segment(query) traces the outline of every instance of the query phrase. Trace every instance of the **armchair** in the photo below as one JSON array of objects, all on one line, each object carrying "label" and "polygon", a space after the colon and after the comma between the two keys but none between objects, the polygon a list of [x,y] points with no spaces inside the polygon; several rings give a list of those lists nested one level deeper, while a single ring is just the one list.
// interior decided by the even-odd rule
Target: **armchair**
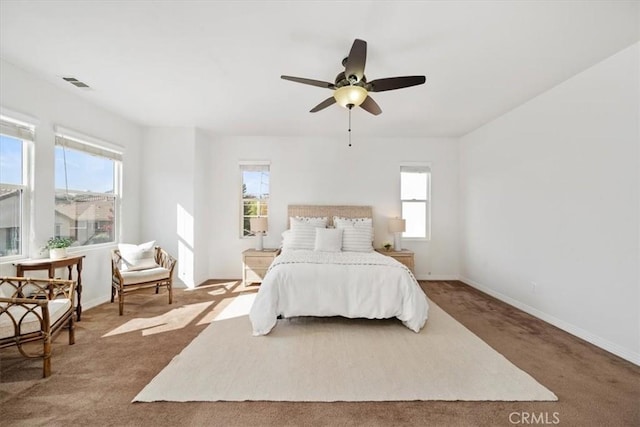
[{"label": "armchair", "polygon": [[[23,356],[30,358],[43,358],[43,377],[48,377],[51,373],[52,340],[65,326],[69,328],[69,345],[74,344],[75,340],[73,319],[74,305],[75,281],[55,279],[34,279],[22,277],[0,277],[0,349],[15,345]],[[43,348],[41,353],[32,354],[27,352],[23,344],[42,340]]]},{"label": "armchair", "polygon": [[153,248],[154,257],[153,255],[154,262],[150,265],[145,263],[144,268],[126,269],[124,267],[127,263],[119,249],[112,250],[112,274],[111,301],[113,304],[116,293],[118,297],[119,307],[119,315],[123,315],[124,307],[125,294],[142,289],[155,287],[156,295],[159,291],[159,288],[163,286],[167,288],[168,294],[169,304],[172,304],[172,278],[176,260],[164,250],[157,246]]}]

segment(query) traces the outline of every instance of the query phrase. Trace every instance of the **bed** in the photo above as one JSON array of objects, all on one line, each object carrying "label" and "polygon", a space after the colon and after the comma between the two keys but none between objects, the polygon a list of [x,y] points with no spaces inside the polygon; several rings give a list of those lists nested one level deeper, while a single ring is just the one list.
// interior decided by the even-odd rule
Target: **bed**
[{"label": "bed", "polygon": [[368,206],[311,206],[291,205],[288,210],[289,228],[283,235],[282,251],[272,263],[263,280],[250,311],[250,317],[254,336],[266,335],[276,326],[278,317],[314,316],[318,317],[339,316],[350,318],[384,319],[396,317],[409,329],[419,332],[426,322],[428,314],[428,305],[426,296],[409,269],[394,259],[373,251],[372,209]]}]

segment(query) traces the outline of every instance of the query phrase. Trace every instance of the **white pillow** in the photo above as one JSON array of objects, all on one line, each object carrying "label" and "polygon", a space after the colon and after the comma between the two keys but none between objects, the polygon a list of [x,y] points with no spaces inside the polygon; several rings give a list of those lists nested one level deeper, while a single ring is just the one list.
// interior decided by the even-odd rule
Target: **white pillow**
[{"label": "white pillow", "polygon": [[333,219],[333,223],[336,228],[342,228],[350,226],[353,226],[358,228],[363,227],[372,227],[372,218],[365,217],[361,218],[349,218],[334,216]]},{"label": "white pillow", "polygon": [[351,226],[342,228],[343,232],[343,238],[342,249],[343,251],[358,252],[369,252],[373,251],[372,240],[373,230],[372,228],[358,227]]},{"label": "white pillow", "polygon": [[292,231],[290,230],[285,230],[282,234],[282,238],[281,247],[284,248],[290,246],[292,237]]},{"label": "white pillow", "polygon": [[326,228],[328,223],[328,217],[303,217],[298,216],[294,217],[290,217],[290,224],[292,228],[294,224],[304,224],[311,225],[317,227]]},{"label": "white pillow", "polygon": [[293,223],[289,235],[285,239],[283,243],[283,249],[302,249],[313,250],[315,245],[315,231],[317,227],[304,223]]},{"label": "white pillow", "polygon": [[138,271],[158,267],[158,265],[155,261],[155,253],[154,249],[155,241],[151,241],[139,245],[129,244],[118,244],[118,247],[122,260],[120,271]]},{"label": "white pillow", "polygon": [[362,228],[371,228],[371,241],[373,241],[374,237],[372,221],[372,218],[365,217],[361,218],[349,218],[333,216],[333,223],[336,228],[345,228],[349,227]]},{"label": "white pillow", "polygon": [[315,228],[315,242],[314,251],[331,252],[341,252],[343,235],[343,229],[337,229]]}]

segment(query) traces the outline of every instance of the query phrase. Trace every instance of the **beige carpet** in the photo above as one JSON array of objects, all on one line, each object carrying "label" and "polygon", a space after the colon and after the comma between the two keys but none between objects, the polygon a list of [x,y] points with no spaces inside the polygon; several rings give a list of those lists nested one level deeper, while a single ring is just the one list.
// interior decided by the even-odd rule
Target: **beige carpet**
[{"label": "beige carpet", "polygon": [[280,320],[269,336],[253,337],[247,313],[254,295],[244,295],[239,297],[153,379],[133,400],[138,402],[169,401],[410,401],[416,400],[509,401],[556,401],[557,397],[526,373],[518,368],[430,301],[429,321],[419,334],[412,332],[396,320],[357,320],[337,318],[301,318]]}]

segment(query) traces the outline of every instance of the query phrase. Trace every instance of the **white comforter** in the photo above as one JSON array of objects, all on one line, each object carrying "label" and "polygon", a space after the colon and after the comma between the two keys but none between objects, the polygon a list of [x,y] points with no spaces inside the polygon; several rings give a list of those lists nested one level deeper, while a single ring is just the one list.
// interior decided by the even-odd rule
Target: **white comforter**
[{"label": "white comforter", "polygon": [[350,318],[387,318],[396,317],[411,330],[418,332],[427,321],[428,307],[426,296],[407,267],[390,257],[377,253],[343,252],[333,253],[304,250],[286,250],[274,260],[261,285],[250,312],[254,335],[267,335],[275,325],[280,314],[285,317],[306,316],[342,316]]}]

